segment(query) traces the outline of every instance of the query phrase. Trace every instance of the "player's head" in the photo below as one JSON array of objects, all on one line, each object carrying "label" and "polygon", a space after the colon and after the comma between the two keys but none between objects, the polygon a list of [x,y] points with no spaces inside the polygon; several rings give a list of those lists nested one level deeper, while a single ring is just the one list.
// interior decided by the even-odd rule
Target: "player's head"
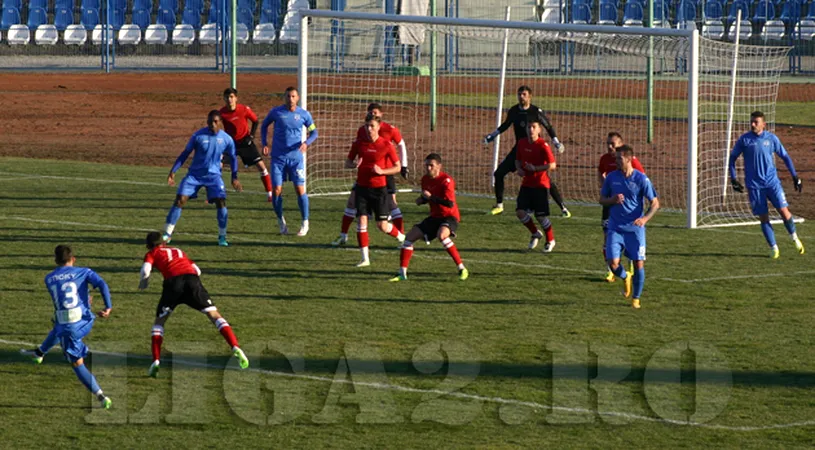
[{"label": "player's head", "polygon": [[379,103],[373,102],[368,105],[367,110],[368,113],[372,113],[381,118],[382,118],[382,114],[383,110],[382,105]]},{"label": "player's head", "polygon": [[379,136],[379,131],[381,124],[381,118],[373,113],[369,112],[366,116],[365,121],[365,127],[369,137],[371,141],[376,141]]},{"label": "player's head", "polygon": [[217,110],[211,110],[208,114],[207,123],[209,130],[214,134],[223,128],[223,123],[221,113]]},{"label": "player's head", "polygon": [[148,233],[145,240],[146,246],[149,250],[159,246],[163,244],[164,242],[160,233],[156,231],[153,231]]},{"label": "player's head", "polygon": [[518,102],[521,106],[526,107],[531,103],[531,88],[526,85],[522,85],[517,89],[517,94]]},{"label": "player's head", "polygon": [[62,266],[71,265],[75,262],[75,258],[72,251],[71,247],[67,245],[57,245],[54,251],[55,258],[55,262],[58,266]]},{"label": "player's head", "polygon": [[632,147],[624,144],[616,149],[616,161],[618,170],[624,171],[628,171],[632,166],[632,160],[634,156],[634,151]]},{"label": "player's head", "polygon": [[436,178],[441,171],[442,167],[442,163],[441,156],[436,153],[431,153],[426,156],[424,163],[426,174],[432,178]]},{"label": "player's head", "polygon": [[238,100],[238,92],[235,88],[231,88],[231,87],[224,90],[223,97],[226,104],[232,111],[236,108]]},{"label": "player's head", "polygon": [[621,147],[624,143],[621,134],[615,131],[613,131],[608,133],[606,142],[607,146],[607,152],[610,153],[614,152],[617,148]]},{"label": "player's head", "polygon": [[284,95],[284,99],[286,106],[291,109],[295,108],[299,100],[299,92],[297,88],[292,86],[286,88]]},{"label": "player's head", "polygon": [[761,134],[764,130],[766,126],[765,117],[763,112],[759,111],[752,112],[750,117],[751,119],[751,130],[757,134]]},{"label": "player's head", "polygon": [[531,141],[537,140],[540,136],[542,128],[543,119],[537,111],[533,112],[529,112],[527,115],[527,133]]}]

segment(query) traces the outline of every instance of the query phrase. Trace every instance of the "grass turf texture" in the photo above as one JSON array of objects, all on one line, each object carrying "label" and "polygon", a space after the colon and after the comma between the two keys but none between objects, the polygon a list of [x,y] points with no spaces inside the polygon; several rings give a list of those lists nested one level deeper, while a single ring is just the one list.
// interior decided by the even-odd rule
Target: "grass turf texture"
[{"label": "grass turf texture", "polygon": [[[398,267],[396,241],[372,231],[372,268],[356,269],[357,251],[328,246],[337,233],[345,198],[312,199],[311,233],[305,238],[279,236],[273,214],[252,171],[241,175],[248,192],[229,195],[231,247],[218,248],[214,207],[195,200],[184,211],[173,241],[203,268],[202,280],[247,351],[253,368],[291,374],[294,366],[268,347],[289,349],[303,358],[297,379],[256,372],[224,371],[230,352],[215,328],[200,314],[181,306],[166,324],[164,363],[158,379],[148,379],[150,328],[161,288],[158,273],[145,293],[136,289],[146,230],[160,228],[176,191],[164,185],[166,169],[2,158],[3,200],[0,261],[4,324],[0,337],[2,436],[11,447],[75,446],[108,448],[112,442],[128,442],[131,446],[224,447],[538,447],[542,443],[573,447],[684,446],[812,446],[812,424],[768,430],[763,427],[814,420],[815,408],[810,396],[815,379],[810,326],[813,273],[810,254],[798,256],[780,225],[776,227],[782,258],[771,262],[758,227],[691,231],[679,228],[684,221],[678,214],[659,214],[648,230],[649,255],[642,311],[633,311],[618,293],[622,283],[605,284],[600,254],[599,207],[573,207],[573,219],[553,219],[558,245],[553,254],[525,253],[529,234],[509,210],[499,217],[486,216],[490,200],[460,198],[464,218],[456,242],[472,276],[465,282],[457,281],[455,267],[438,242],[417,245],[408,283],[387,283]],[[41,280],[51,268],[54,245],[73,244],[80,265],[92,267],[111,285],[114,307],[111,319],[98,320],[87,342],[92,349],[129,354],[129,358],[100,354],[90,358],[90,367],[114,402],[112,411],[100,411],[55,348],[38,367],[18,355],[16,342],[39,343],[49,330],[52,306]],[[399,196],[408,225],[426,216],[426,208],[413,205],[411,193]],[[296,227],[300,219],[290,185],[284,188],[288,222]],[[353,385],[332,381],[344,355],[349,363]],[[706,420],[712,428],[665,423],[659,419]],[[670,348],[686,349],[689,341],[697,355],[653,356]],[[275,410],[287,423],[279,425],[257,425]],[[364,408],[336,400],[355,391]],[[270,390],[294,392],[294,400],[274,399]],[[798,233],[811,248],[815,243],[805,223]],[[468,398],[440,395],[429,390],[455,391]],[[636,415],[597,415],[596,411]],[[388,384],[384,390],[363,383]],[[441,341],[447,356],[437,351]]]}]

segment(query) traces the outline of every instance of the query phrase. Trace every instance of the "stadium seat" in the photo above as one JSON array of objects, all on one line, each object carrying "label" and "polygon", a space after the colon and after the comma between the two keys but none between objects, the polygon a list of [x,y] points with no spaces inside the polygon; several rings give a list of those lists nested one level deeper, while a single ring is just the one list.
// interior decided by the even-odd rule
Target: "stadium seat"
[{"label": "stadium seat", "polygon": [[172,33],[172,43],[176,45],[183,45],[187,46],[193,44],[196,36],[195,32],[195,28],[190,24],[180,24],[175,27]]},{"label": "stadium seat", "polygon": [[654,0],[653,4],[654,8],[653,14],[654,22],[654,27],[662,27],[666,24],[667,20],[667,15],[669,11],[669,6],[664,2],[667,0]]},{"label": "stadium seat", "polygon": [[575,24],[587,24],[591,22],[591,13],[590,8],[588,4],[582,3],[576,1],[576,2],[572,4],[572,18],[571,22]]},{"label": "stadium seat", "polygon": [[774,6],[770,0],[760,0],[755,9],[754,16],[753,14],[752,22],[762,26],[767,21],[775,19],[775,13]]},{"label": "stadium seat", "polygon": [[[78,24],[71,24],[66,27],[63,36],[63,40],[66,45],[82,45],[86,43],[87,37],[87,32],[83,26]],[[39,39],[36,39],[38,43],[39,43]],[[56,32],[56,28],[54,31]],[[39,33],[39,27],[38,30]]]},{"label": "stadium seat", "polygon": [[611,2],[601,2],[599,9],[599,14],[598,25],[617,25],[617,14],[618,10],[615,4]]},{"label": "stadium seat", "polygon": [[81,4],[81,8],[83,11],[87,9],[91,9],[100,10],[100,0],[82,0]]},{"label": "stadium seat", "polygon": [[167,30],[170,31],[175,27],[176,21],[176,14],[172,10],[166,9],[161,9],[158,14],[156,24],[164,25]]},{"label": "stadium seat", "polygon": [[9,45],[25,45],[29,43],[30,39],[30,32],[29,28],[25,25],[19,24],[14,24],[16,25],[11,25],[7,33],[6,39]]},{"label": "stadium seat", "polygon": [[257,10],[257,4],[255,0],[238,0],[238,9],[245,9],[249,10],[253,16]]},{"label": "stadium seat", "polygon": [[99,45],[103,44],[104,40],[104,33],[106,27],[108,32],[107,39],[109,44],[113,44],[114,40],[114,32],[111,26],[106,26],[102,24],[97,24],[91,32],[91,40],[94,45]]},{"label": "stadium seat", "polygon": [[780,19],[785,25],[792,26],[798,23],[800,19],[801,13],[801,4],[794,0],[789,0],[782,6],[782,12],[780,16]]},{"label": "stadium seat", "polygon": [[282,28],[280,29],[279,42],[284,43],[295,43],[299,42],[299,20],[300,16],[296,13],[298,9],[309,9],[309,0],[288,0],[286,16],[284,16]]},{"label": "stadium seat", "polygon": [[133,12],[131,19],[131,23],[138,25],[142,29],[146,29],[150,24],[150,13],[146,9],[141,9]]},{"label": "stadium seat", "polygon": [[680,0],[676,8],[676,18],[675,23],[679,24],[690,21],[696,21],[696,6],[693,0]]},{"label": "stadium seat", "polygon": [[29,12],[37,8],[41,8],[47,12],[48,12],[49,8],[48,7],[48,0],[30,0],[28,4]]},{"label": "stadium seat", "polygon": [[815,20],[815,1],[811,1],[809,5],[805,19],[808,20]]},{"label": "stadium seat", "polygon": [[22,0],[3,0],[2,5],[3,8],[14,8],[18,10],[18,11],[22,10],[22,4],[23,6]]},{"label": "stadium seat", "polygon": [[643,25],[643,8],[641,4],[636,0],[629,0],[626,4],[624,10],[623,27],[639,27]]},{"label": "stadium seat", "polygon": [[742,20],[749,20],[749,7],[746,0],[735,0],[731,5],[726,21],[726,23],[729,25],[736,21],[738,11],[741,10],[741,14]]},{"label": "stadium seat", "polygon": [[197,11],[199,15],[204,13],[204,5],[203,0],[186,0],[185,3],[184,9],[187,9]]},{"label": "stadium seat", "polygon": [[210,23],[203,25],[199,32],[198,37],[199,43],[203,45],[211,45],[215,44],[220,41],[221,37],[221,33],[219,29],[218,31],[215,23]]},{"label": "stadium seat", "polygon": [[127,0],[112,0],[112,9],[114,9],[124,11],[127,9]]},{"label": "stadium seat", "polygon": [[56,14],[54,20],[54,24],[58,31],[64,31],[68,26],[73,24],[73,14],[72,10],[65,8],[61,8],[56,11]]},{"label": "stadium seat", "polygon": [[703,9],[705,18],[705,20],[711,20],[721,21],[724,13],[723,3],[718,0],[708,0],[705,4]]},{"label": "stadium seat", "polygon": [[[151,45],[163,45],[167,43],[168,37],[168,30],[163,25],[159,24],[150,24],[145,31],[144,40],[145,43]],[[173,33],[175,33],[175,29],[174,29]],[[177,29],[181,26],[175,28]]]},{"label": "stadium seat", "polygon": [[[254,28],[254,20],[253,13],[249,9],[243,8],[242,9],[238,9],[237,22],[244,25],[248,29]],[[247,33],[248,36],[248,30]]]},{"label": "stadium seat", "polygon": [[196,29],[200,29],[201,25],[201,16],[199,12],[193,9],[184,9],[182,16],[182,24],[189,25]]},{"label": "stadium seat", "polygon": [[27,25],[30,30],[36,30],[39,26],[48,22],[47,12],[46,9],[37,7],[29,10],[29,13]]},{"label": "stadium seat", "polygon": [[138,25],[132,24],[126,24],[121,27],[118,31],[117,40],[119,44],[132,45],[137,45],[141,40],[141,29]]},{"label": "stadium seat", "polygon": [[[44,24],[39,26],[36,30],[34,34],[34,40],[37,45],[54,45],[58,42],[59,34],[55,26],[51,24]],[[81,31],[84,32],[84,27]]]},{"label": "stadium seat", "polygon": [[125,9],[111,9],[111,24],[116,31],[120,30],[124,24],[125,16]]},{"label": "stadium seat", "polygon": [[784,37],[786,32],[786,28],[785,24],[781,21],[772,19],[773,20],[767,20],[765,24],[762,26],[760,35],[763,40],[781,41]]},{"label": "stadium seat", "polygon": [[159,9],[160,10],[164,9],[172,11],[176,15],[179,9],[178,4],[178,0],[159,0],[158,10]]},{"label": "stadium seat", "polygon": [[[741,20],[740,41],[743,42],[750,39],[752,36],[752,23],[748,20]],[[728,39],[731,41],[735,41],[736,25],[735,22],[733,25],[732,23],[728,32]]]},{"label": "stadium seat", "polygon": [[[153,8],[153,4],[152,0],[134,0],[133,3],[132,13],[134,14],[138,11],[143,10],[147,11],[150,14],[152,14]],[[148,17],[148,25],[150,21]]]},{"label": "stadium seat", "polygon": [[274,24],[270,23],[258,23],[255,27],[252,39],[253,42],[259,44],[272,44],[275,39],[275,29]]},{"label": "stadium seat", "polygon": [[261,15],[260,13],[259,23],[264,24],[271,24],[276,26],[278,24],[279,16],[279,12],[271,9],[267,9],[263,8],[265,9],[261,9]]},{"label": "stadium seat", "polygon": [[0,30],[9,30],[11,26],[16,24],[20,24],[21,20],[20,14],[18,9],[13,7],[3,8],[2,14],[2,18],[0,18]]},{"label": "stadium seat", "polygon": [[795,25],[792,36],[793,39],[798,39],[800,35],[800,39],[810,41],[815,39],[815,20],[809,19],[804,19]]},{"label": "stadium seat", "polygon": [[92,30],[100,23],[99,18],[99,13],[97,9],[83,9],[80,23],[84,26],[86,30]]},{"label": "stadium seat", "polygon": [[55,11],[57,11],[61,9],[67,9],[71,11],[75,10],[74,9],[74,4],[73,0],[55,0]]}]

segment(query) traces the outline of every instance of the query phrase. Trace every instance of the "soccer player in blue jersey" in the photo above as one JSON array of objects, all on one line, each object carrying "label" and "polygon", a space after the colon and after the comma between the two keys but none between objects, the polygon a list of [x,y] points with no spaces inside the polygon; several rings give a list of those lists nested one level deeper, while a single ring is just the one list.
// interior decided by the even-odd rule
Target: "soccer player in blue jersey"
[{"label": "soccer player in blue jersey", "polygon": [[58,267],[46,276],[44,280],[55,307],[54,326],[46,339],[41,346],[31,351],[24,350],[20,352],[31,357],[34,362],[41,363],[45,354],[59,342],[68,361],[72,364],[75,374],[86,388],[97,397],[102,407],[109,410],[112,401],[104,395],[95,378],[83,363],[88,350],[82,339],[90,333],[95,319],[91,307],[89,295],[89,285],[101,292],[106,307],[96,314],[103,318],[109,317],[112,305],[108,286],[102,278],[90,268],[74,267],[76,260],[70,246],[58,245],[55,249],[55,261]]},{"label": "soccer player in blue jersey", "polygon": [[[645,279],[644,263],[646,252],[646,240],[645,225],[654,215],[659,208],[659,202],[656,191],[648,177],[640,171],[634,169],[632,163],[634,152],[630,146],[624,145],[616,149],[617,170],[608,173],[601,188],[600,201],[601,205],[610,207],[606,241],[606,252],[609,267],[615,275],[625,281],[624,296],[632,298],[632,308],[640,309],[640,301]],[[623,250],[628,258],[634,262],[634,274],[627,273],[620,261]],[[650,207],[643,216],[644,199],[650,200]]]},{"label": "soccer player in blue jersey", "polygon": [[[305,186],[306,179],[305,154],[308,148],[318,137],[317,130],[310,113],[296,105],[299,101],[299,91],[294,87],[288,87],[285,92],[285,103],[270,110],[263,122],[260,129],[264,155],[268,155],[270,151],[267,141],[267,128],[274,123],[273,139],[271,149],[271,158],[273,194],[272,201],[277,218],[281,234],[287,234],[288,230],[283,212],[282,186],[284,181],[292,181],[298,197],[298,204],[303,221],[298,236],[305,236],[309,229],[309,202]],[[308,135],[304,142],[303,130],[304,126]]]},{"label": "soccer player in blue jersey", "polygon": [[794,189],[800,193],[802,189],[802,181],[797,175],[790,156],[776,135],[766,130],[766,124],[764,114],[758,110],[751,114],[751,131],[744,134],[738,139],[730,154],[729,165],[731,184],[734,190],[740,193],[744,191],[744,186],[738,181],[735,164],[740,155],[744,156],[745,181],[753,214],[759,217],[763,234],[771,249],[770,256],[776,260],[780,255],[773,229],[770,223],[767,201],[771,202],[783,219],[785,227],[792,239],[799,254],[806,253],[803,244],[797,235],[794,221],[788,205],[782,185],[778,177],[773,155],[778,155],[784,162],[792,177]]},{"label": "soccer player in blue jersey", "polygon": [[196,195],[201,186],[206,188],[208,202],[216,204],[219,232],[218,245],[229,246],[226,237],[228,214],[226,203],[226,192],[222,177],[221,158],[225,153],[230,157],[232,186],[238,191],[242,191],[242,186],[238,179],[238,166],[234,141],[223,129],[223,120],[219,110],[211,110],[207,118],[207,126],[195,132],[189,140],[184,150],[176,160],[168,176],[168,185],[175,186],[174,175],[182,166],[190,154],[194,152],[193,160],[186,175],[179,185],[175,201],[167,216],[163,235],[163,239],[169,243],[176,225],[181,215],[182,209],[191,196]]}]

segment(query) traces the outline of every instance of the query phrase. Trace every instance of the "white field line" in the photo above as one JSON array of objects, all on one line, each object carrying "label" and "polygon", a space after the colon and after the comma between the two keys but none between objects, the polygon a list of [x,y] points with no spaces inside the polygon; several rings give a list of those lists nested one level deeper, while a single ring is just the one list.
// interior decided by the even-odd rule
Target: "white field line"
[{"label": "white field line", "polygon": [[[513,267],[536,268],[555,270],[566,272],[582,273],[596,275],[603,275],[606,271],[575,268],[544,264],[483,259],[464,259],[469,263]],[[30,218],[21,216],[0,216],[0,220],[10,220],[26,222],[74,226],[82,226],[128,231],[140,231],[144,232],[157,231],[153,228],[127,227],[103,224]],[[772,277],[783,277],[810,274],[815,273],[815,271],[790,272],[751,274],[693,279],[663,278],[651,278],[656,280],[687,283],[698,283],[744,279],[756,279]],[[231,240],[253,243],[293,244],[291,240],[276,240],[272,239],[266,240],[247,238],[237,235],[229,235]],[[446,260],[450,257],[424,254],[423,252],[415,252],[413,258],[437,260]],[[175,234],[199,238],[212,238],[212,234],[181,233],[179,232]],[[392,253],[397,250],[387,250],[377,249],[373,253]],[[347,251],[356,251],[355,248],[340,248]]]},{"label": "white field line", "polygon": [[[367,387],[375,389],[420,394],[431,394],[468,400],[473,400],[488,403],[520,406],[538,410],[550,410],[578,414],[583,414],[625,418],[632,420],[719,430],[747,432],[811,426],[815,424],[815,420],[781,424],[774,424],[758,426],[732,426],[691,422],[645,416],[623,412],[605,411],[596,411],[588,409],[546,405],[536,402],[457,392],[451,392],[434,389],[421,389],[387,383],[380,383],[339,379],[314,375],[297,374],[254,368],[244,370],[271,376],[328,383],[339,383]],[[230,366],[226,367],[175,358],[171,363],[185,366],[221,370],[242,370]],[[91,353],[126,358],[130,358],[148,361],[153,358],[145,355],[135,355],[91,350]],[[0,339],[1,344],[32,348],[38,344],[27,342]]]}]

